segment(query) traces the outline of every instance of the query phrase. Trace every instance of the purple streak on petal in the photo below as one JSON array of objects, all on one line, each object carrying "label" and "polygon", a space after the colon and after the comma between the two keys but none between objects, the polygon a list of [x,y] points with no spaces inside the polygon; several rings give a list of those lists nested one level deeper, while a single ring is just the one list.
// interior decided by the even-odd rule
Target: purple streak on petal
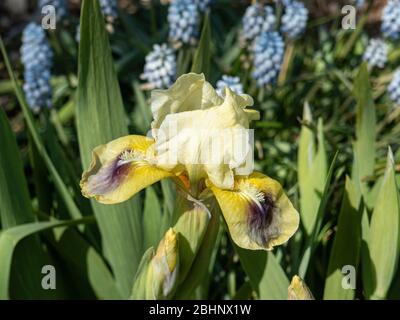
[{"label": "purple streak on petal", "polygon": [[273,222],[276,209],[275,202],[270,194],[264,193],[264,200],[259,202],[251,201],[249,205],[248,223],[249,229],[249,237],[254,241],[261,246],[264,246],[271,240],[278,237],[279,233],[279,229],[277,227]]},{"label": "purple streak on petal", "polygon": [[98,172],[94,175],[89,177],[88,182],[88,189],[90,194],[97,195],[102,195],[113,191],[121,184],[123,180],[127,175],[131,168],[132,168],[131,163],[123,163],[122,165],[118,156],[115,160],[108,164],[102,166]]}]

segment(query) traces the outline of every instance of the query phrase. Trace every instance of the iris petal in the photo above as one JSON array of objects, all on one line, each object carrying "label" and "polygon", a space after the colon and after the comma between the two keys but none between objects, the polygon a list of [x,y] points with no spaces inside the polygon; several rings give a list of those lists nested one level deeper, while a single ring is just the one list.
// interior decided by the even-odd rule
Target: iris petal
[{"label": "iris petal", "polygon": [[204,74],[189,73],[180,76],[170,89],[164,90],[153,90],[151,94],[151,107],[154,120],[152,123],[152,128],[155,129],[159,128],[167,115],[181,112],[205,109],[221,104],[223,100],[218,95],[213,87],[205,79]]},{"label": "iris petal", "polygon": [[276,181],[260,173],[255,172],[246,178],[236,178],[233,190],[225,190],[217,188],[209,182],[208,183],[217,199],[226,222],[233,241],[239,246],[243,248],[255,250],[259,249],[270,250],[275,246],[285,243],[297,230],[299,223],[299,215],[284,192],[280,184]]},{"label": "iris petal", "polygon": [[144,188],[164,178],[171,176],[172,174],[166,171],[156,167],[153,163],[154,159],[153,140],[143,136],[133,135],[129,135],[112,141],[93,150],[92,162],[88,170],[83,173],[81,181],[82,194],[88,198],[92,197],[101,203],[110,204],[122,202],[128,199]]},{"label": "iris petal", "polygon": [[[209,108],[168,114],[161,124],[157,135],[155,148],[157,153],[157,165],[166,170],[181,171],[183,166],[188,173],[190,179],[194,180],[208,177],[215,186],[227,189],[233,188],[235,170],[246,166],[250,154],[252,159],[252,148],[251,135],[249,129],[250,121],[259,117],[259,112],[245,108],[254,101],[247,95],[238,95],[226,88],[224,100],[222,104]],[[245,173],[248,174],[252,172],[252,168]]]}]

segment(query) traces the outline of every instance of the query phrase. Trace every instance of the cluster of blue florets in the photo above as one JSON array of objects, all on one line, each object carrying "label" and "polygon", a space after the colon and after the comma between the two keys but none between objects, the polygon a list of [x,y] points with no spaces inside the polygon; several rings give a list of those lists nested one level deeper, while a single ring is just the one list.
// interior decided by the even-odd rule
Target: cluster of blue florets
[{"label": "cluster of blue florets", "polygon": [[[252,75],[259,86],[263,86],[275,83],[280,71],[283,59],[285,46],[282,37],[277,30],[277,23],[274,11],[271,6],[263,5],[259,3],[255,3],[247,8],[242,20],[243,27],[242,32],[242,36],[250,45],[253,55],[253,70]],[[288,38],[293,39],[299,37],[305,30],[308,19],[308,10],[301,1],[289,0],[283,0],[284,12],[281,19],[281,27],[280,31],[285,34]]]},{"label": "cluster of blue florets", "polygon": [[50,5],[54,6],[56,13],[57,20],[58,19],[64,19],[67,15],[68,14],[67,1],[65,0],[39,0],[38,3],[38,7],[41,13],[42,8],[45,6]]},{"label": "cluster of blue florets", "polygon": [[[100,0],[99,5],[100,3],[100,8],[104,17],[110,23],[108,26],[111,26],[111,23],[117,18],[118,14],[117,8],[117,4],[116,0]],[[75,38],[76,42],[80,42],[80,25],[77,25],[76,29]],[[112,31],[112,27],[111,30],[107,28],[111,33]]]},{"label": "cluster of blue florets", "polygon": [[368,44],[363,56],[363,60],[366,61],[371,68],[373,67],[384,68],[385,65],[387,61],[388,49],[387,45],[384,40],[380,39],[371,39]]},{"label": "cluster of blue florets", "polygon": [[393,40],[397,40],[400,39],[400,0],[389,0],[387,4],[383,10],[382,17],[381,31],[384,36]]},{"label": "cluster of blue florets", "polygon": [[306,27],[308,19],[308,14],[309,14],[308,10],[302,2],[291,0],[284,1],[285,6],[284,9],[284,13],[281,20],[281,31],[288,37],[292,39],[299,37],[304,31]]},{"label": "cluster of blue florets", "polygon": [[[387,39],[393,40],[395,41],[400,39],[400,0],[388,0],[388,1],[382,12],[381,23],[381,31],[383,36]],[[364,52],[364,60],[367,60],[370,65],[377,65],[382,68],[383,68],[387,61],[388,49],[386,43],[379,39],[379,42],[375,44],[375,49],[371,43]],[[400,105],[400,70],[398,69],[394,74],[393,78],[387,89],[389,95],[391,99],[395,104]],[[370,52],[368,54],[367,52],[369,48]],[[369,59],[365,58],[367,55]]]},{"label": "cluster of blue florets", "polygon": [[214,0],[194,0],[200,11],[203,12],[210,6],[213,1]]},{"label": "cluster of blue florets", "polygon": [[168,10],[169,36],[170,40],[176,43],[182,43],[189,44],[194,42],[198,38],[199,32],[199,21],[200,17],[198,7],[194,1],[190,0],[175,0],[171,2]]},{"label": "cluster of blue florets", "polygon": [[101,10],[103,14],[106,19],[110,19],[112,20],[116,19],[118,14],[117,9],[117,1],[115,0],[101,0],[99,1],[101,9]]},{"label": "cluster of blue florets", "polygon": [[276,28],[276,18],[272,7],[268,6],[264,6],[258,3],[250,5],[246,10],[244,15],[242,19],[243,28],[242,33],[243,38],[248,41],[252,41],[263,32],[271,31]]},{"label": "cluster of blue florets", "polygon": [[219,96],[224,97],[225,91],[225,87],[229,88],[234,92],[238,94],[242,94],[243,92],[243,86],[240,81],[240,78],[235,76],[223,75],[221,79],[217,81],[216,85],[217,89],[217,92]]},{"label": "cluster of blue florets", "polygon": [[145,61],[144,71],[140,78],[147,81],[147,83],[151,89],[158,88],[167,88],[172,85],[176,78],[177,69],[175,53],[173,49],[166,44],[158,45],[157,44],[153,46],[153,50],[146,56]]},{"label": "cluster of blue florets", "polygon": [[[175,44],[193,44],[198,38],[199,34],[200,12],[204,12],[209,7],[213,0],[173,0],[169,5],[167,18],[169,25],[169,39]],[[171,86],[176,79],[177,69],[176,59],[174,49],[165,44],[153,46],[153,51],[147,55],[143,73],[140,77],[146,81],[150,88],[165,88]]]},{"label": "cluster of blue florets", "polygon": [[252,75],[260,87],[269,84],[275,83],[279,74],[284,54],[284,42],[281,36],[278,32],[272,31],[274,32],[265,32],[256,38],[253,49],[254,59],[253,63],[254,69]]},{"label": "cluster of blue florets", "polygon": [[366,2],[364,1],[366,0],[354,0],[354,3],[357,8],[361,8],[364,7]]},{"label": "cluster of blue florets", "polygon": [[387,89],[389,95],[392,101],[398,106],[400,106],[400,69],[396,70],[398,71],[395,71],[393,78],[389,85]]},{"label": "cluster of blue florets", "polygon": [[39,111],[42,107],[51,107],[51,96],[52,92],[50,82],[52,62],[53,54],[46,37],[45,32],[39,24],[31,23],[24,29],[22,37],[21,58],[24,68],[24,83],[23,88],[28,105],[35,111]]}]

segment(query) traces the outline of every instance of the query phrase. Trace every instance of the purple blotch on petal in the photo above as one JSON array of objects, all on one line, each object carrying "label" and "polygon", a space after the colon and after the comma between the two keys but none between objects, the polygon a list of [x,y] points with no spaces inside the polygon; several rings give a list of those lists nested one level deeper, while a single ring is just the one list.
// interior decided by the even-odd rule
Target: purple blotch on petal
[{"label": "purple blotch on petal", "polygon": [[274,224],[274,214],[276,210],[276,206],[272,196],[264,192],[264,200],[258,202],[254,201],[250,201],[249,206],[248,222],[249,232],[249,237],[254,241],[261,246],[265,246],[270,240],[278,237],[279,233],[279,229]]},{"label": "purple blotch on petal", "polygon": [[115,160],[108,164],[102,166],[96,174],[89,177],[87,183],[89,193],[93,195],[100,195],[108,193],[113,191],[121,184],[123,180],[127,175],[129,171],[132,167],[132,163],[121,163],[121,162],[118,156]]}]

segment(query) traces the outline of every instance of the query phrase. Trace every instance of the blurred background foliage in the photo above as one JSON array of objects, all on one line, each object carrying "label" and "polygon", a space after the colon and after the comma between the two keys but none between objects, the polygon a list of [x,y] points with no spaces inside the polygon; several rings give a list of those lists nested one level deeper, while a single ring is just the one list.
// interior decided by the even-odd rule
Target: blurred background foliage
[{"label": "blurred background foliage", "polygon": [[[357,9],[357,30],[343,30],[341,8],[347,1],[303,1],[310,12],[306,30],[299,39],[285,38],[285,52],[277,84],[258,87],[252,76],[252,56],[241,36],[242,18],[251,1],[214,0],[206,12],[201,14],[198,42],[175,46],[178,75],[190,71],[204,72],[214,86],[223,74],[239,77],[245,92],[253,96],[263,118],[255,124],[255,150],[256,168],[281,182],[301,217],[301,227],[289,242],[271,252],[253,252],[235,247],[219,221],[210,221],[204,228],[203,243],[193,244],[195,256],[190,257],[190,269],[172,298],[247,299],[287,299],[290,280],[297,274],[302,278],[316,299],[400,299],[400,270],[398,266],[400,235],[399,187],[400,183],[400,109],[390,98],[387,88],[400,64],[399,40],[388,41],[388,56],[385,68],[373,68],[362,60],[370,38],[382,37],[380,26],[385,1],[371,1]],[[81,196],[79,182],[82,169],[88,166],[91,148],[127,133],[146,134],[150,126],[149,87],[141,77],[147,56],[154,45],[168,42],[168,1],[144,0],[118,0],[117,17],[103,19],[96,2],[85,0],[82,8],[79,0],[69,0],[67,17],[57,22],[57,30],[45,32],[54,56],[50,81],[52,92],[50,109],[44,108],[38,114],[29,108],[21,88],[25,76],[20,54],[22,32],[29,21],[40,21],[41,16],[35,1],[2,1],[0,24],[3,58],[0,67],[0,298],[44,298],[121,299],[143,297],[138,293],[141,266],[146,265],[151,245],[155,248],[174,220],[175,191],[168,181],[160,182],[122,205],[105,206],[91,202]],[[42,265],[53,264],[57,271],[57,290],[41,289]],[[345,290],[342,285],[344,264],[354,266],[356,273],[356,290]],[[278,18],[283,7],[273,1],[259,1],[273,7]],[[76,33],[80,22],[80,44]]]}]

